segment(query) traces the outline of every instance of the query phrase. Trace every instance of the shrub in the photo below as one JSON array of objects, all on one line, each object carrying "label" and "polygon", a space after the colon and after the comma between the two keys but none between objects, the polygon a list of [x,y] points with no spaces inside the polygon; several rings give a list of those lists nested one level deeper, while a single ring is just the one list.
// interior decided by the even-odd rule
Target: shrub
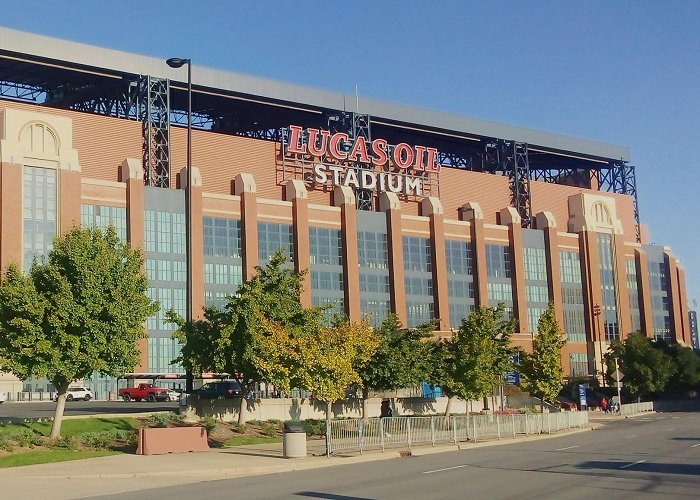
[{"label": "shrub", "polygon": [[75,439],[71,436],[63,436],[59,438],[48,442],[47,446],[52,449],[57,449],[74,450],[76,447]]},{"label": "shrub", "polygon": [[13,447],[11,442],[10,441],[6,436],[2,435],[0,435],[0,450],[11,452],[13,451]]},{"label": "shrub", "polygon": [[98,449],[103,449],[111,447],[115,438],[113,433],[109,431],[104,432],[90,432],[82,434],[80,438],[83,444],[90,447]]},{"label": "shrub", "polygon": [[18,446],[23,447],[28,447],[39,446],[43,444],[43,440],[41,436],[32,430],[25,428],[14,434],[9,437],[16,442]]},{"label": "shrub", "polygon": [[326,432],[326,424],[325,420],[307,419],[304,424],[305,429],[307,436],[325,436]]},{"label": "shrub", "polygon": [[231,422],[230,427],[233,432],[240,433],[245,433],[246,429],[246,424],[240,424],[236,422]]},{"label": "shrub", "polygon": [[202,420],[202,424],[203,426],[206,430],[208,435],[211,435],[214,431],[215,430],[218,423],[217,422],[214,418],[210,417],[204,417]]},{"label": "shrub", "polygon": [[278,426],[272,423],[268,422],[261,422],[259,426],[262,434],[266,436],[272,437],[276,437],[278,434]]},{"label": "shrub", "polygon": [[174,422],[180,420],[181,417],[177,414],[173,412],[168,412],[166,413],[154,413],[148,417],[148,421],[149,425],[154,427],[161,428],[168,427]]}]

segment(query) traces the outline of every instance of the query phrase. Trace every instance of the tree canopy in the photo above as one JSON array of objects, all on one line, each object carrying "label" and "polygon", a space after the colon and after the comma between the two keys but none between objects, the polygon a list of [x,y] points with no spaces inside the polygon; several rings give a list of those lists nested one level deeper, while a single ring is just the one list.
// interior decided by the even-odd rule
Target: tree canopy
[{"label": "tree canopy", "polygon": [[551,302],[548,308],[538,320],[537,333],[533,340],[533,353],[522,353],[520,365],[520,370],[522,378],[521,384],[524,390],[542,401],[553,402],[564,384],[561,351],[566,342],[561,327],[557,322],[554,306]]},{"label": "tree canopy", "polygon": [[95,371],[112,377],[133,370],[140,360],[136,341],[146,337],[144,321],[157,312],[159,306],[146,295],[148,281],[143,271],[144,259],[141,251],[121,242],[112,227],[105,231],[97,228],[74,228],[62,237],[57,237],[45,262],[34,262],[28,274],[24,274],[17,265],[11,264],[4,273],[0,285],[0,369],[25,380],[34,377],[46,377],[54,386],[59,395],[52,437],[59,436],[67,388],[72,382],[90,377]]},{"label": "tree canopy", "polygon": [[617,358],[620,369],[624,375],[624,386],[631,394],[641,397],[663,391],[676,370],[672,358],[661,350],[655,347],[653,341],[640,332],[631,333],[624,341],[618,339],[612,341],[608,352],[605,356],[609,364],[614,364],[614,359]]},{"label": "tree canopy", "polygon": [[515,319],[504,319],[504,308],[501,303],[497,308],[478,306],[461,324],[459,329],[453,333],[452,337],[435,343],[431,346],[433,353],[432,359],[434,367],[431,377],[431,383],[440,386],[448,397],[456,396],[467,401],[485,397],[490,394],[494,387],[500,384],[504,375],[513,368],[513,357],[515,350],[509,345],[516,326]]}]

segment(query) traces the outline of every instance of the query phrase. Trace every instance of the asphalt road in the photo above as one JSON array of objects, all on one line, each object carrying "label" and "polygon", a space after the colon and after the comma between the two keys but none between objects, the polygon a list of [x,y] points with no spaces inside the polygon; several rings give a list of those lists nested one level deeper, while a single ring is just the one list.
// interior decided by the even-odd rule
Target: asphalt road
[{"label": "asphalt road", "polygon": [[567,500],[601,498],[617,499],[632,498],[696,498],[700,489],[700,413],[665,413],[617,421],[598,430],[559,437],[435,454],[296,472],[183,485],[98,497],[106,500],[187,499],[196,498],[219,499],[241,498],[290,499],[315,498],[338,500],[389,499],[450,499],[465,498],[514,499],[530,498]]},{"label": "asphalt road", "polygon": [[[173,411],[178,409],[178,402],[160,402],[150,403],[146,402],[100,401],[73,401],[65,403],[65,416],[87,416],[99,414],[122,414],[161,411]],[[5,402],[0,405],[0,422],[5,423],[20,420],[53,417],[56,403],[52,402]]]}]

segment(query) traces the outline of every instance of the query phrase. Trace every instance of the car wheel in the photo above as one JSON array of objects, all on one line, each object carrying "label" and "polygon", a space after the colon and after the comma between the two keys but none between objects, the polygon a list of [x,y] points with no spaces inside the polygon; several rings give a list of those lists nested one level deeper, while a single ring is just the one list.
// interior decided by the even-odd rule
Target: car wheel
[{"label": "car wheel", "polygon": [[140,398],[135,398],[136,403],[137,402],[141,402],[143,400]]},{"label": "car wheel", "polygon": [[86,395],[84,398],[84,401],[90,401],[91,397],[90,395]]},{"label": "car wheel", "polygon": [[156,401],[156,397],[154,393],[153,395],[152,393],[147,396],[147,401],[150,402],[154,402]]},{"label": "car wheel", "polygon": [[222,395],[219,395],[216,399],[222,400],[226,398]]},{"label": "car wheel", "polygon": [[67,401],[73,401],[73,399],[74,399],[72,394],[68,394],[66,398]]},{"label": "car wheel", "polygon": [[124,394],[123,396],[123,400],[126,402],[130,402],[131,400],[131,398],[129,394]]}]

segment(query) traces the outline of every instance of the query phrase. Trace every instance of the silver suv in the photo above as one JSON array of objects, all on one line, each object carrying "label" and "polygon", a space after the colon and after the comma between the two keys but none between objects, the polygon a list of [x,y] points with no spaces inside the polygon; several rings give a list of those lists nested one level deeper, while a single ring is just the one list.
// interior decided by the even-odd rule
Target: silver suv
[{"label": "silver suv", "polygon": [[[66,401],[81,400],[88,401],[94,398],[93,394],[91,390],[84,387],[69,387],[67,390],[67,394]],[[58,400],[58,394],[55,395],[54,400]]]}]

